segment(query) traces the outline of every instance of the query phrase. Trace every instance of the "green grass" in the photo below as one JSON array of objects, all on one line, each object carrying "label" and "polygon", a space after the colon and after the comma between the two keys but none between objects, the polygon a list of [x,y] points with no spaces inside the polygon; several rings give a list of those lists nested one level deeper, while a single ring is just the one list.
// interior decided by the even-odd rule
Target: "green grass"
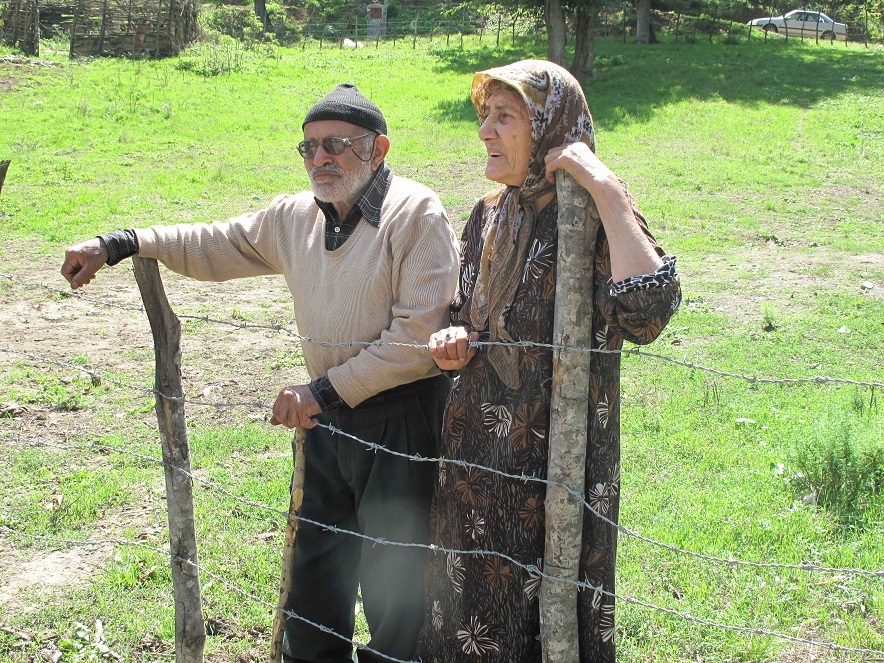
[{"label": "green grass", "polygon": [[[607,39],[597,44],[597,76],[585,86],[596,123],[599,155],[629,182],[661,243],[679,257],[685,296],[683,308],[648,352],[745,375],[882,381],[884,349],[882,182],[884,167],[884,71],[881,49],[762,41],[740,46],[663,44],[645,49]],[[476,196],[488,189],[468,89],[474,70],[544,53],[530,45],[495,50],[466,41],[466,49],[443,49],[438,41],[412,49],[410,41],[353,52],[334,48],[235,50],[238,72],[209,77],[194,73],[226,54],[191,52],[182,61],[98,60],[69,63],[58,53],[47,54],[55,66],[0,69],[17,83],[0,97],[0,157],[13,159],[0,201],[6,269],[29,281],[26,255],[56,264],[66,243],[116,227],[215,220],[264,206],[275,194],[308,186],[295,146],[305,110],[338,82],[354,81],[384,109],[390,128],[392,169],[436,188],[460,228]],[[884,497],[871,491],[853,505],[816,506],[799,474],[845,440],[853,449],[882,449],[884,428],[879,392],[851,385],[763,384],[715,375],[649,357],[628,356],[623,367],[623,524],[659,541],[711,555],[746,560],[871,569],[884,569]],[[618,592],[710,620],[834,642],[844,646],[884,649],[882,580],[851,575],[740,568],[700,561],[620,536]],[[126,454],[55,450],[9,443],[3,453],[0,522],[23,532],[69,538],[116,536],[160,548],[166,540],[162,473],[155,463]],[[155,660],[151,648],[173,641],[174,620],[168,560],[144,548],[117,546],[89,584],[27,598],[41,609],[2,615],[8,627],[40,633],[31,645],[0,630],[0,660],[29,661],[45,642],[73,642],[62,660],[75,660],[84,631],[102,619],[107,644],[130,660]],[[147,395],[22,361],[0,378],[0,399],[47,410],[52,417],[95,416],[103,432],[83,436],[64,418],[69,443],[99,442],[158,457]],[[197,482],[195,496],[201,564],[274,603],[284,525],[277,513],[246,506]],[[194,473],[250,500],[284,509],[291,465],[289,434],[257,423],[215,425],[200,417],[190,431]],[[617,641],[622,661],[800,661],[806,650],[773,638],[735,634],[620,602]],[[233,635],[210,636],[208,651],[215,661],[265,650],[271,610],[204,576],[205,615],[230,621]],[[189,303],[189,313],[265,324],[272,315],[235,301],[216,303]],[[261,359],[282,383],[303,363],[298,351]],[[5,543],[21,560],[46,554],[56,546],[15,536]],[[216,326],[188,319],[184,333],[210,338]],[[120,349],[127,356],[150,362],[150,347]],[[22,292],[0,281],[4,303]],[[820,660],[860,660],[819,651]],[[87,338],[78,360],[89,367]]]}]

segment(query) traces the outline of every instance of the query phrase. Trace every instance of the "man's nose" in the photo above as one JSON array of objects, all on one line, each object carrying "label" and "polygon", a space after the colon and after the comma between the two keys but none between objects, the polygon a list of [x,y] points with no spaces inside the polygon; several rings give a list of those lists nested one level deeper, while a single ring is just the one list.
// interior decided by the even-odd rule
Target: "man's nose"
[{"label": "man's nose", "polygon": [[326,151],[321,143],[317,145],[315,155],[314,153],[313,161],[315,165],[323,165],[333,162],[332,155]]}]

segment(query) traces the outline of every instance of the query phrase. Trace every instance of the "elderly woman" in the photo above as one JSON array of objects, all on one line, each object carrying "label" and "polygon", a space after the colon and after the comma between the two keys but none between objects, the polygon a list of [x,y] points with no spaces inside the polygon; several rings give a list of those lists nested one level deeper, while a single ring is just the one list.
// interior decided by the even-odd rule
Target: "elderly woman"
[{"label": "elderly woman", "polygon": [[[447,405],[442,442],[442,456],[519,475],[546,477],[552,377],[552,351],[538,347],[468,346],[468,340],[552,342],[558,229],[554,171],[566,170],[592,195],[602,221],[596,250],[592,347],[618,351],[625,339],[641,345],[653,341],[681,302],[675,260],[660,249],[623,182],[595,156],[592,120],[580,84],[565,70],[548,62],[529,60],[475,74],[471,96],[481,121],[479,136],[487,151],[486,177],[505,186],[478,201],[463,232],[460,285],[451,309],[451,326],[432,335],[429,346],[439,368],[460,374]],[[431,556],[425,621],[418,652],[423,661],[454,663],[462,661],[540,662],[538,576],[496,555],[450,553]],[[435,545],[452,550],[498,550],[526,565],[543,566],[545,484],[511,479],[477,468],[442,463],[435,493],[432,530]],[[590,423],[585,480],[587,501],[610,519],[618,518],[620,478],[619,443],[619,354],[591,354]],[[614,661],[614,601],[604,592],[580,591],[578,611],[581,662]],[[613,593],[617,531],[587,510],[584,519],[580,579]]]}]

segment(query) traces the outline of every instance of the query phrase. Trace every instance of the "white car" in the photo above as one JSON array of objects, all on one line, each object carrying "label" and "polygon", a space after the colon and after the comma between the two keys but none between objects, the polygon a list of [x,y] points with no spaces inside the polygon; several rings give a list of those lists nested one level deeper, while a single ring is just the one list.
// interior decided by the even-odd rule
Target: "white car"
[{"label": "white car", "polygon": [[789,36],[796,36],[808,38],[847,40],[847,25],[843,23],[838,23],[821,12],[798,9],[789,12],[782,16],[760,18],[749,21],[747,25],[759,27],[764,30]]}]

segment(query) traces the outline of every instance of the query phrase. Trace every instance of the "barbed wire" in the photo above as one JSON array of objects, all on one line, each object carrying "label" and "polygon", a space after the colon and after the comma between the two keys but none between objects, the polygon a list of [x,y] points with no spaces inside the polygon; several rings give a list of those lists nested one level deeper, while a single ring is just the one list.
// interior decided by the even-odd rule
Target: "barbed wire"
[{"label": "barbed wire", "polygon": [[[581,494],[564,483],[527,475],[516,475],[493,468],[463,461],[441,457],[431,458],[397,452],[383,446],[363,440],[333,426],[317,422],[317,426],[352,439],[366,446],[368,450],[377,451],[419,462],[443,463],[486,471],[508,478],[561,487],[583,504],[585,508],[602,521],[628,536],[674,553],[694,557],[707,562],[719,563],[730,566],[772,570],[784,570],[864,576],[884,579],[884,570],[876,571],[854,568],[825,567],[811,564],[789,564],[756,562],[718,557],[684,549],[648,538],[609,519],[589,504]],[[84,445],[61,445],[35,440],[35,446],[46,446],[59,449],[80,450],[100,449],[126,454],[154,463],[166,464],[163,459],[144,455],[120,447],[91,443]],[[288,512],[233,494],[205,479],[199,478],[176,466],[168,466],[196,481],[207,485],[232,498],[248,505],[288,517],[293,517]],[[305,519],[305,521],[332,531],[348,532],[331,526]],[[26,442],[22,437],[16,439]]]},{"label": "barbed wire", "polygon": [[[607,594],[616,599],[683,618],[697,623],[734,631],[770,636],[832,650],[859,653],[884,654],[875,650],[868,649],[846,648],[834,643],[823,643],[756,628],[729,625],[694,617],[688,613],[653,605],[642,600],[607,592],[599,587],[544,573],[533,565],[527,565],[498,551],[445,549],[437,546],[388,541],[372,537],[367,537],[379,544],[426,547],[438,553],[496,555],[525,570],[545,578],[573,583],[580,589],[591,590]],[[319,423],[333,434],[340,434],[351,438],[375,451],[382,451],[406,457],[416,461],[448,463],[480,469],[523,481],[540,481],[544,483],[560,485],[584,504],[586,508],[604,521],[630,536],[678,553],[691,555],[709,561],[721,562],[736,566],[741,565],[758,568],[785,568],[795,570],[852,573],[881,577],[884,571],[867,571],[860,569],[833,569],[811,565],[788,565],[747,562],[715,557],[684,550],[643,537],[606,518],[590,505],[581,494],[564,484],[527,476],[509,474],[496,469],[446,458],[426,458],[393,452],[382,446],[362,440],[339,429]],[[32,360],[80,371],[98,380],[103,379],[127,388],[151,393],[157,397],[206,407],[255,407],[269,409],[268,405],[261,402],[239,403],[211,403],[166,395],[153,388],[146,388],[121,381],[103,378],[100,374],[80,366],[42,357],[32,354],[0,347],[0,351],[27,357]],[[294,515],[240,497],[221,487],[194,476],[181,468],[174,468],[197,481],[229,497],[254,507],[271,510],[288,518]],[[90,448],[98,448],[132,454],[153,462],[163,463],[162,459],[157,459],[116,448],[109,445],[90,445]],[[331,531],[354,535],[360,534],[306,519],[302,520]],[[245,325],[212,320],[207,317],[185,316],[209,322],[215,322],[240,327],[270,328],[267,326]],[[520,345],[548,347],[552,349],[566,349],[565,346],[555,346],[551,344],[516,343]],[[691,364],[657,354],[656,358],[674,361],[690,368],[699,368]],[[747,377],[711,369],[718,374],[733,377]],[[850,381],[865,386],[884,386],[879,383],[862,383]],[[815,382],[837,380],[829,378],[816,378]],[[124,307],[128,310],[142,311],[142,307]],[[753,381],[767,381],[750,375]],[[789,379],[788,381],[808,381],[811,379]],[[93,301],[98,304],[108,305],[98,299]],[[410,345],[410,347],[426,348],[426,346]],[[314,341],[305,337],[304,341]]]},{"label": "barbed wire", "polygon": [[[674,553],[693,557],[709,562],[735,567],[742,566],[761,569],[772,569],[864,575],[875,577],[884,577],[884,570],[876,571],[861,569],[826,567],[809,564],[789,564],[747,561],[716,556],[685,549],[649,538],[609,518],[593,507],[581,492],[564,483],[524,474],[518,475],[495,468],[462,460],[439,457],[427,457],[394,451],[382,445],[364,440],[332,425],[315,421],[317,427],[325,428],[333,434],[345,436],[365,446],[368,450],[381,452],[419,462],[446,464],[480,470],[523,482],[534,482],[563,488],[597,518],[627,536]],[[154,388],[146,388],[119,381],[107,380],[118,385],[148,393],[167,400],[204,407],[223,408],[247,407],[268,410],[271,406],[261,402],[212,403],[167,395]],[[0,347],[0,351],[21,355],[51,364],[79,370],[91,376],[101,378],[97,374],[82,367]]]},{"label": "barbed wire", "polygon": [[[28,537],[34,539],[53,543],[91,547],[100,547],[108,545],[117,545],[141,548],[169,557],[171,561],[187,565],[240,594],[258,603],[279,610],[278,606],[257,596],[250,592],[235,585],[219,575],[210,571],[200,564],[173,554],[167,550],[132,540],[111,538],[107,539],[67,539],[21,532],[0,524],[0,531],[4,531],[15,536]],[[365,650],[395,663],[420,663],[420,661],[411,661],[395,658],[336,632],[331,628],[308,619],[289,609],[284,609],[283,614],[303,622],[325,633],[340,639],[359,649]]]},{"label": "barbed wire", "polygon": [[381,445],[363,440],[334,426],[316,422],[317,427],[325,428],[334,434],[338,434],[354,440],[372,450],[386,453],[411,460],[449,464],[484,471],[519,481],[540,483],[550,486],[561,487],[582,504],[589,511],[603,522],[627,536],[675,553],[694,557],[710,562],[719,563],[731,566],[743,566],[751,568],[789,570],[834,573],[840,573],[848,575],[863,575],[884,578],[884,570],[874,571],[869,570],[825,567],[808,564],[787,564],[754,562],[714,556],[683,549],[676,546],[651,539],[610,519],[589,503],[582,493],[562,482],[526,475],[512,474],[495,468],[460,460],[441,457],[429,458],[411,455],[395,451]]},{"label": "barbed wire", "polygon": [[[600,586],[547,573],[535,565],[523,563],[499,551],[471,550],[459,550],[424,544],[395,542],[327,525],[329,531],[353,535],[383,545],[403,546],[425,548],[435,553],[474,555],[495,555],[532,574],[548,580],[562,582],[574,586],[579,590],[588,590],[622,602],[680,618],[686,621],[704,626],[751,635],[759,635],[828,650],[849,653],[868,654],[884,656],[884,651],[861,647],[857,648],[844,646],[831,642],[812,640],[761,628],[732,625],[696,617],[687,612],[656,605],[630,596],[606,590]],[[102,545],[109,543],[127,544],[126,540],[115,539],[101,540],[69,540],[18,532],[9,527],[0,525],[0,530],[31,537],[40,540],[54,540],[72,545]],[[201,571],[201,567],[194,562],[172,555],[167,551],[133,541],[133,545],[153,550],[169,556],[172,560],[188,564]],[[239,592],[271,607],[276,606],[232,585],[214,574],[207,574]],[[304,621],[325,631],[326,627],[319,625],[289,611],[284,611],[295,618]],[[330,633],[358,647],[362,644],[329,630]],[[288,517],[312,524],[317,524],[310,520],[294,514],[287,514]],[[177,469],[195,480],[200,480],[179,468]],[[402,661],[398,659],[390,659],[402,663],[420,663]],[[382,654],[386,659],[391,657]]]},{"label": "barbed wire", "polygon": [[[525,348],[537,348],[559,351],[585,352],[606,355],[637,356],[659,360],[683,367],[727,378],[742,380],[752,384],[780,384],[784,385],[807,384],[823,385],[841,384],[873,388],[884,388],[884,381],[867,381],[827,376],[774,378],[727,371],[703,365],[687,359],[679,359],[644,350],[639,346],[627,349],[613,350],[566,344],[546,343],[531,341],[504,342],[498,341],[470,341],[467,346],[476,348],[494,346]],[[329,348],[393,346],[428,351],[428,344],[408,343],[376,340],[370,341],[350,341],[335,343],[300,334],[284,325],[237,322],[209,317],[175,313],[179,319],[226,326],[243,330],[273,331],[283,333],[302,342]],[[0,277],[22,286],[46,290],[67,298],[79,299],[86,302],[123,310],[143,312],[143,306],[123,305],[85,296],[79,293],[59,289],[45,284],[25,282],[11,275],[0,273]]]},{"label": "barbed wire", "polygon": [[260,401],[231,403],[208,402],[165,394],[153,387],[146,387],[107,377],[103,374],[78,365],[44,357],[32,353],[0,347],[0,352],[13,355],[25,357],[39,363],[46,363],[57,367],[75,370],[83,373],[91,378],[98,384],[105,382],[129,389],[146,393],[171,401],[205,407],[212,407],[217,409],[230,408],[253,408],[270,409],[270,406]]}]

